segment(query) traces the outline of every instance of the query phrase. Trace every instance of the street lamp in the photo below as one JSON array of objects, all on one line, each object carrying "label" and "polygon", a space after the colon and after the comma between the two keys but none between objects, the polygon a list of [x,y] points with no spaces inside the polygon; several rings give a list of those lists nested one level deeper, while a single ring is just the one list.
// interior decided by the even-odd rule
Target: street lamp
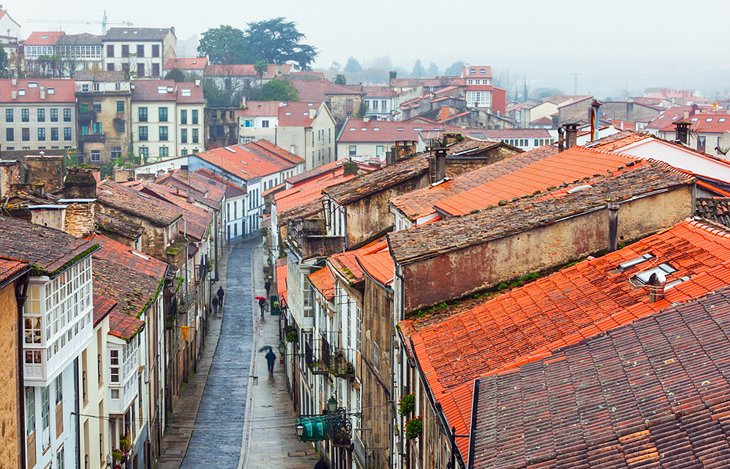
[{"label": "street lamp", "polygon": [[300,423],[298,424],[297,424],[295,428],[297,436],[300,440],[304,435],[305,431],[305,426]]},{"label": "street lamp", "polygon": [[334,396],[330,396],[327,403],[328,412],[333,415],[337,410],[338,406],[338,402]]}]

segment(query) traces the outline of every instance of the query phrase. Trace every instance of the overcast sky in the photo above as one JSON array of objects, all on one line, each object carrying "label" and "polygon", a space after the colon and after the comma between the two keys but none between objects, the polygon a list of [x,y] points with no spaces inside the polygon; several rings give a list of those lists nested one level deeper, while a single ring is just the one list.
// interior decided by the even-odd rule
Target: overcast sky
[{"label": "overcast sky", "polygon": [[[350,55],[364,62],[388,55],[395,65],[411,70],[416,59],[421,59],[425,67],[433,61],[442,69],[457,60],[493,66],[495,73],[508,72],[521,84],[524,78],[530,87],[558,87],[569,93],[573,92],[574,74],[578,73],[578,93],[592,92],[601,97],[640,92],[646,87],[678,87],[699,89],[707,95],[730,88],[730,64],[727,38],[730,3],[726,0],[613,0],[609,2],[566,0],[445,0],[270,0],[266,1],[244,0],[0,0],[13,18],[22,25],[24,37],[34,30],[57,30],[61,27],[68,32],[101,33],[101,25],[74,24],[81,21],[100,22],[105,8],[111,22],[126,20],[140,27],[176,26],[178,40],[184,40],[209,28],[225,24],[243,28],[247,22],[283,16],[296,22],[311,44],[320,50],[316,66],[328,68],[334,60],[343,65]],[[30,23],[39,19],[51,19],[52,23]]]}]

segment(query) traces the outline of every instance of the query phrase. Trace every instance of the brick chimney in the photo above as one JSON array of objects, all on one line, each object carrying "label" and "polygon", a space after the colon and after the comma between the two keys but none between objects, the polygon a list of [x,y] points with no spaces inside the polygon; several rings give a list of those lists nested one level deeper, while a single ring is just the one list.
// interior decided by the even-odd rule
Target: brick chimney
[{"label": "brick chimney", "polygon": [[687,121],[682,120],[674,122],[676,136],[676,140],[686,145],[688,144],[689,131],[691,123]]},{"label": "brick chimney", "polygon": [[94,232],[95,228],[95,206],[97,183],[93,170],[77,168],[71,168],[68,171],[64,185],[64,199],[59,200],[59,202],[67,205],[64,222],[64,231],[69,234],[76,237],[83,237]]}]

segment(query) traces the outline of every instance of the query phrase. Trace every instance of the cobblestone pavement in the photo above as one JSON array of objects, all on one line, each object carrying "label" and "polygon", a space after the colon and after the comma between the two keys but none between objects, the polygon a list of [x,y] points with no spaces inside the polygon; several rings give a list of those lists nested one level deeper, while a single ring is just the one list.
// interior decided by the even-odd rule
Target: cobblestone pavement
[{"label": "cobblestone pavement", "polygon": [[240,459],[242,442],[244,417],[249,379],[252,348],[252,308],[253,304],[251,260],[254,249],[262,243],[259,237],[235,245],[230,253],[227,264],[225,306],[219,339],[207,379],[188,447],[181,466],[184,469],[213,468],[236,468]]},{"label": "cobblestone pavement", "polygon": [[[278,358],[274,368],[273,376],[269,376],[264,353],[256,353],[253,359],[251,375],[256,376],[249,388],[249,399],[247,407],[244,448],[240,468],[251,469],[265,468],[270,469],[312,469],[318,460],[311,444],[299,442],[294,431],[294,423],[296,416],[287,389],[286,379],[280,353],[276,347],[279,343],[278,330],[279,317],[267,315],[263,323],[257,314],[254,319],[254,339],[256,352],[265,345],[272,345]],[[265,295],[263,272],[263,250],[259,249],[254,255],[254,279],[255,295]]]}]

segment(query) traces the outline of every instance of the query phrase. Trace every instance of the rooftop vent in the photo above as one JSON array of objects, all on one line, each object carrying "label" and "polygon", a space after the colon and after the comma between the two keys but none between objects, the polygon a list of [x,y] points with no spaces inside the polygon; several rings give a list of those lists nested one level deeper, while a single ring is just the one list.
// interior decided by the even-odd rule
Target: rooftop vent
[{"label": "rooftop vent", "polygon": [[646,261],[654,258],[654,255],[650,253],[647,253],[638,258],[630,260],[620,264],[618,267],[618,270],[623,271],[640,264]]},{"label": "rooftop vent", "polygon": [[645,285],[648,283],[652,275],[653,274],[657,274],[661,277],[667,278],[665,276],[677,271],[673,267],[668,264],[664,263],[657,267],[638,273],[632,278],[640,283],[640,284]]},{"label": "rooftop vent", "polygon": [[592,188],[592,186],[588,184],[584,185],[582,185],[572,188],[567,191],[568,194],[571,194],[584,191]]},{"label": "rooftop vent", "polygon": [[48,88],[47,91],[48,94],[51,95],[55,94],[55,88]]},{"label": "rooftop vent", "polygon": [[231,153],[238,153],[235,150],[229,147],[224,147],[225,149],[226,150]]},{"label": "rooftop vent", "polygon": [[29,82],[28,85],[29,88],[36,88],[38,87],[38,83],[36,82]]}]

